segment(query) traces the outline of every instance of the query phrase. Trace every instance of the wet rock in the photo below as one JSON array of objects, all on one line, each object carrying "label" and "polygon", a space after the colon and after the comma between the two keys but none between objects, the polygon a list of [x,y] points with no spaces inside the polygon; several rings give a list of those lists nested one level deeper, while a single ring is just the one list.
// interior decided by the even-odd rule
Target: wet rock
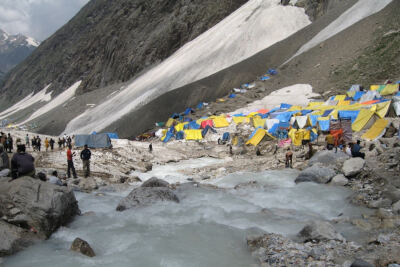
[{"label": "wet rock", "polygon": [[16,226],[5,222],[0,219],[0,257],[7,256],[11,255],[25,248],[33,243],[38,238],[34,234],[25,229]]},{"label": "wet rock", "polygon": [[393,212],[394,212],[399,214],[400,212],[400,200],[398,201],[392,205],[392,208]]},{"label": "wet rock", "polygon": [[315,153],[311,159],[309,161],[309,166],[311,166],[317,163],[320,163],[326,166],[327,165],[335,165],[343,163],[345,160],[349,159],[349,156],[341,151],[339,151],[336,153],[333,151],[327,150],[323,150]]},{"label": "wet rock", "polygon": [[321,164],[315,164],[310,167],[307,168],[301,172],[298,176],[295,181],[296,183],[305,182],[312,182],[324,184],[329,182],[336,174],[336,173],[333,169],[326,167]]},{"label": "wet rock", "polygon": [[85,240],[78,238],[76,238],[71,245],[70,250],[73,251],[77,252],[89,257],[94,257],[95,255],[94,251],[93,250],[89,244]]},{"label": "wet rock", "polygon": [[365,160],[357,157],[358,158],[352,158],[345,161],[343,165],[342,170],[345,176],[348,177],[352,177],[360,173],[364,167],[365,165]]},{"label": "wet rock", "polygon": [[312,222],[308,224],[298,233],[297,237],[301,242],[314,241],[325,241],[332,240],[345,241],[344,237],[339,233],[335,230],[335,229],[330,223],[321,221],[312,221]]},{"label": "wet rock", "polygon": [[375,266],[365,261],[360,259],[356,259],[351,265],[350,267],[373,267]]},{"label": "wet rock", "polygon": [[258,185],[257,181],[249,181],[249,182],[237,184],[234,188],[236,190],[238,190],[244,188],[252,188],[259,187],[259,183]]},{"label": "wet rock", "polygon": [[[11,218],[21,215],[19,218],[26,222],[26,228],[32,227],[37,230],[38,234],[43,238],[49,237],[58,227],[67,223],[76,215],[80,213],[76,199],[73,192],[68,190],[66,187],[62,187],[28,177],[22,177],[10,182],[0,182],[0,214],[6,215]],[[9,205],[13,205],[12,209],[8,210]]]},{"label": "wet rock", "polygon": [[163,180],[159,179],[155,177],[153,177],[143,183],[141,186],[142,187],[168,187],[169,185],[169,183]]},{"label": "wet rock", "polygon": [[348,184],[349,182],[347,178],[342,174],[337,174],[339,175],[334,176],[331,181],[330,184],[336,186],[344,186]]},{"label": "wet rock", "polygon": [[122,211],[127,209],[134,208],[147,205],[150,205],[160,201],[171,201],[179,203],[179,199],[171,189],[163,187],[141,187],[133,189],[129,195],[120,201],[116,209],[118,211]]},{"label": "wet rock", "polygon": [[368,205],[369,208],[388,208],[390,207],[392,203],[391,200],[387,199],[380,198],[380,199],[373,201],[371,201]]}]

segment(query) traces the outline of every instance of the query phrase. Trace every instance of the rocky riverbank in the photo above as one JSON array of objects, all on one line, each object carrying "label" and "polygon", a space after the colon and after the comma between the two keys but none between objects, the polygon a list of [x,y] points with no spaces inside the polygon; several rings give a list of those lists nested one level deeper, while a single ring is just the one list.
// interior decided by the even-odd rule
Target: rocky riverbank
[{"label": "rocky riverbank", "polygon": [[[248,246],[262,266],[350,266],[357,258],[378,266],[385,266],[389,263],[399,263],[400,248],[399,244],[400,208],[399,156],[400,148],[398,137],[394,133],[375,141],[361,143],[367,159],[350,158],[342,152],[328,151],[324,149],[323,136],[312,145],[316,153],[310,160],[306,160],[307,147],[292,147],[293,155],[293,167],[301,171],[295,182],[313,182],[327,184],[327,186],[344,186],[352,189],[354,193],[348,201],[352,203],[370,208],[372,212],[365,214],[360,219],[352,219],[338,214],[337,218],[328,222],[310,222],[309,233],[315,233],[313,227],[317,227],[316,233],[331,229],[331,225],[351,224],[369,235],[358,242],[338,238],[341,233],[331,231],[326,238],[323,233],[306,238],[294,237],[286,237],[271,233],[248,237]],[[204,158],[214,159],[208,164],[179,169],[178,171],[187,181],[204,184],[231,173],[238,172],[257,172],[274,169],[283,169],[286,148],[278,148],[275,141],[262,141],[258,147],[262,155],[257,155],[255,146],[234,146],[231,153],[228,145],[219,145],[213,138],[202,142],[172,141],[168,143],[152,140],[153,152],[148,149],[150,142],[142,142],[123,140],[113,140],[113,149],[92,150],[92,176],[83,179],[79,160],[74,158],[79,178],[66,178],[66,159],[65,151],[56,149],[48,152],[32,152],[36,160],[37,171],[49,172],[56,169],[67,183],[67,188],[55,187],[57,192],[68,195],[71,190],[89,192],[102,188],[114,190],[126,189],[131,186],[137,187],[142,184],[144,174],[152,175],[152,169],[169,164],[181,164],[186,160]],[[32,242],[24,242],[38,239],[39,234],[34,234],[26,227],[19,230],[11,229],[3,232],[9,233],[16,232],[18,242],[10,244],[8,252],[2,255],[10,254]],[[12,217],[11,212],[14,207],[3,205],[7,211],[2,211],[3,221],[8,227],[19,213],[15,210]],[[51,231],[44,230],[27,219],[25,224],[38,227],[42,239],[48,237]],[[172,192],[185,181],[169,184],[168,192]],[[238,132],[244,137],[252,130],[240,128]],[[27,133],[12,131],[13,136],[23,136]],[[62,223],[57,223],[49,229],[54,230]],[[38,181],[34,181],[49,187],[55,186]],[[398,119],[392,119],[395,127]],[[251,186],[242,184],[237,187]],[[137,189],[143,191],[149,189]]]}]

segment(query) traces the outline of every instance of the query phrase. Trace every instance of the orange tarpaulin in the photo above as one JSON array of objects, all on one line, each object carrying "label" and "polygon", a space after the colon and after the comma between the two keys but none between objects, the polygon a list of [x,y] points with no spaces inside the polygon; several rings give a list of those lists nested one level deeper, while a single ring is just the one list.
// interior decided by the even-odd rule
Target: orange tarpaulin
[{"label": "orange tarpaulin", "polygon": [[363,105],[367,105],[374,104],[380,101],[381,100],[373,100],[369,101],[361,103]]},{"label": "orange tarpaulin", "polygon": [[261,109],[257,111],[257,112],[261,114],[265,114],[269,112],[269,110],[265,109]]},{"label": "orange tarpaulin", "polygon": [[338,146],[339,144],[340,139],[342,139],[343,135],[343,129],[340,129],[336,130],[331,130],[330,133],[334,138],[335,144],[335,146]]}]

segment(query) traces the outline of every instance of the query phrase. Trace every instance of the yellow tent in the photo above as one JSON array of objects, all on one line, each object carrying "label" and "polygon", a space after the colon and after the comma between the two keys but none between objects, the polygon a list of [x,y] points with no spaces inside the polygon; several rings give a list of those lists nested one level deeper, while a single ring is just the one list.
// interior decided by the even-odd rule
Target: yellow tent
[{"label": "yellow tent", "polygon": [[218,117],[217,117],[213,119],[214,126],[217,128],[229,127],[229,123],[225,117],[220,117],[222,116]]},{"label": "yellow tent", "polygon": [[265,136],[266,135],[272,138],[273,139],[275,139],[275,137],[274,137],[267,132],[266,130],[262,129],[258,129],[251,139],[246,142],[246,145],[248,145],[250,144],[254,146],[257,146]]},{"label": "yellow tent", "polygon": [[[295,146],[299,146],[302,145],[302,140],[303,140],[305,135],[307,131],[308,130],[303,129],[297,130],[293,128],[289,131],[289,133],[288,134],[292,141],[292,142]],[[308,139],[309,141],[309,130],[307,134]]]},{"label": "yellow tent", "polygon": [[184,139],[189,140],[199,140],[203,139],[202,134],[202,130],[184,130],[184,131],[186,138]]},{"label": "yellow tent", "polygon": [[368,109],[361,109],[356,119],[352,125],[352,130],[355,132],[361,131],[371,118],[373,116],[374,112]]},{"label": "yellow tent", "polygon": [[344,101],[346,97],[346,95],[336,95],[334,99],[336,101]]},{"label": "yellow tent", "polygon": [[239,117],[232,117],[234,122],[237,124],[244,123],[248,123],[250,122],[250,118],[246,117],[242,117],[243,116]]},{"label": "yellow tent", "polygon": [[182,131],[184,129],[184,125],[185,125],[189,122],[184,122],[186,123],[180,123],[175,126],[176,133],[177,132]]},{"label": "yellow tent", "polygon": [[266,120],[267,119],[263,119],[258,116],[256,116],[252,118],[253,120],[253,126],[256,128],[260,127],[264,128]]},{"label": "yellow tent", "polygon": [[396,93],[398,90],[399,92],[399,84],[388,84],[386,85],[371,85],[370,89],[374,91],[378,91],[381,95],[390,95]]},{"label": "yellow tent", "polygon": [[345,106],[350,105],[351,101],[347,100],[340,100],[337,105],[338,106]]},{"label": "yellow tent", "polygon": [[363,139],[370,140],[374,140],[380,136],[389,123],[390,122],[384,119],[378,119],[370,129],[363,135],[362,136]]},{"label": "yellow tent", "polygon": [[301,110],[304,108],[300,106],[292,106],[286,111],[296,111]]},{"label": "yellow tent", "polygon": [[324,104],[324,102],[309,102],[307,107],[306,110],[308,108],[320,106]]},{"label": "yellow tent", "polygon": [[380,118],[384,118],[388,112],[388,111],[390,107],[391,101],[387,101],[385,102],[376,104],[376,113]]},{"label": "yellow tent", "polygon": [[166,123],[166,127],[170,127],[174,124],[175,120],[171,118],[170,117]]}]

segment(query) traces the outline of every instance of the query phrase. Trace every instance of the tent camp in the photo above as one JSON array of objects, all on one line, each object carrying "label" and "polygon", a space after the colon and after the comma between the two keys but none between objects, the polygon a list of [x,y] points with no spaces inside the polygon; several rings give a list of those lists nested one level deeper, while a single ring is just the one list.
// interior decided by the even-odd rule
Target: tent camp
[{"label": "tent camp", "polygon": [[102,133],[103,134],[89,135],[76,135],[75,138],[75,147],[82,147],[87,144],[89,148],[110,148],[112,147],[110,138],[108,134]]}]

